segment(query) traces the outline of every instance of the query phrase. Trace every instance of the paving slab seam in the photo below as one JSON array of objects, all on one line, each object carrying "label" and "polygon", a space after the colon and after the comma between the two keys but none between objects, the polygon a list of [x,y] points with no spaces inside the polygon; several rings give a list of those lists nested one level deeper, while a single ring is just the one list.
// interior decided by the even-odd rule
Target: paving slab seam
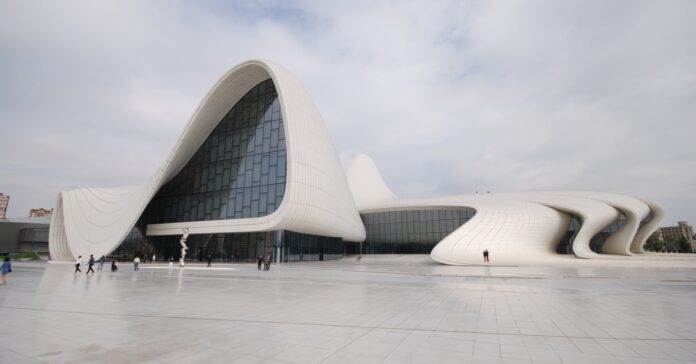
[{"label": "paving slab seam", "polygon": [[447,333],[480,334],[487,334],[503,336],[544,337],[578,339],[607,339],[622,340],[653,341],[691,341],[696,340],[696,337],[688,338],[651,338],[629,337],[593,336],[576,336],[554,335],[532,334],[507,334],[491,331],[477,331],[430,329],[409,328],[395,327],[358,325],[338,324],[325,324],[306,322],[278,321],[268,320],[252,320],[223,318],[174,316],[170,315],[145,315],[122,313],[92,312],[28,308],[23,307],[1,306],[6,309],[25,311],[60,313],[78,315],[149,318],[166,319],[217,321],[268,324],[294,325],[303,326],[330,327],[366,329],[428,332]]}]

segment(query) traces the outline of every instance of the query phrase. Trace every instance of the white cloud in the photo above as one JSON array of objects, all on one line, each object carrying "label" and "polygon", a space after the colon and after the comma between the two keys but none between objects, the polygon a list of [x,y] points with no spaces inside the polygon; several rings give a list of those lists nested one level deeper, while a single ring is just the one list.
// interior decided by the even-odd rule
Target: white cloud
[{"label": "white cloud", "polygon": [[322,113],[343,161],[362,151],[372,155],[397,195],[470,193],[475,190],[510,191],[549,189],[590,189],[623,192],[656,200],[668,209],[667,223],[686,218],[695,222],[696,153],[690,143],[696,112],[696,52],[693,2],[374,2],[284,2],[228,3],[120,2],[5,2],[0,5],[0,47],[2,53],[0,109],[3,131],[0,135],[0,191],[12,195],[10,215],[23,216],[30,207],[51,206],[58,191],[72,187],[142,183],[163,160],[208,88],[229,68],[249,58],[268,58],[284,65],[302,79]]}]

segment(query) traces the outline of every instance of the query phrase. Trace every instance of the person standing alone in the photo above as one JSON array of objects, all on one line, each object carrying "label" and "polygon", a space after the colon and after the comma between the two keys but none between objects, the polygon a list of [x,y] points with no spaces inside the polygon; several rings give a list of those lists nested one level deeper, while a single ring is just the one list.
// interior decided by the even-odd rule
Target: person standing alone
[{"label": "person standing alone", "polygon": [[93,266],[95,264],[95,260],[92,254],[91,254],[89,259],[88,262],[88,271],[85,273],[88,274],[91,272],[94,273]]},{"label": "person standing alone", "polygon": [[209,254],[207,257],[207,267],[211,267],[212,260],[212,256]]},{"label": "person standing alone", "polygon": [[1,282],[0,285],[6,285],[7,283],[7,276],[11,271],[12,273],[11,266],[10,257],[6,255],[3,259],[3,261],[2,265],[0,269],[0,278]]},{"label": "person standing alone", "polygon": [[102,255],[99,260],[98,271],[102,271],[104,263],[105,263],[105,257],[106,256]]},{"label": "person standing alone", "polygon": [[138,271],[139,269],[140,257],[138,256],[136,256],[133,261],[134,263],[134,271]]}]

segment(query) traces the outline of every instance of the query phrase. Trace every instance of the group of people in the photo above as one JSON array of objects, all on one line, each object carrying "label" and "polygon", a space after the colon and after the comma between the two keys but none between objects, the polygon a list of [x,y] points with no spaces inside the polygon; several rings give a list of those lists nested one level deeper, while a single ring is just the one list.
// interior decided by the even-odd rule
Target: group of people
[{"label": "group of people", "polygon": [[[94,257],[91,253],[88,262],[88,269],[86,273],[87,274],[96,272],[93,268],[96,262]],[[77,259],[74,265],[75,267],[75,273],[82,273],[80,268],[83,263],[81,254]],[[98,260],[99,264],[97,270],[98,271],[102,271],[106,259],[103,254]],[[111,272],[118,270],[118,266],[116,261],[112,261],[111,268]]]},{"label": "group of people", "polygon": [[267,255],[265,256],[257,256],[257,264],[258,270],[261,270],[263,263],[263,270],[268,271],[270,270],[270,265],[272,261],[272,257],[271,255]]}]

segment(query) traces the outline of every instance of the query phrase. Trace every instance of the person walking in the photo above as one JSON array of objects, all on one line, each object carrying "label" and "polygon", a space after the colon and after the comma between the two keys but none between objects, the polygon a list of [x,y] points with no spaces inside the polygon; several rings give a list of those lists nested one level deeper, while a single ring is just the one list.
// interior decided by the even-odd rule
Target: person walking
[{"label": "person walking", "polygon": [[257,256],[257,269],[260,270],[261,270],[262,258],[261,256]]},{"label": "person walking", "polygon": [[207,260],[207,267],[211,267],[212,260],[212,256],[209,254],[208,253]]},{"label": "person walking", "polygon": [[82,262],[81,259],[81,254],[77,259],[75,263],[75,272],[73,273],[77,273],[80,272],[81,274],[80,266]]},{"label": "person walking", "polygon": [[264,269],[265,271],[269,271],[270,269],[270,255],[266,255],[268,256],[264,256],[263,261],[264,265]]},{"label": "person walking", "polygon": [[8,256],[3,257],[3,261],[2,265],[0,269],[0,285],[6,285],[7,283],[7,275],[12,272],[11,267],[10,257]]},{"label": "person walking", "polygon": [[152,256],[152,264],[155,264],[156,260],[156,256],[154,253]]},{"label": "person walking", "polygon": [[101,271],[103,270],[103,266],[105,262],[105,257],[103,254],[99,259],[99,263],[97,271]]},{"label": "person walking", "polygon": [[141,261],[139,256],[136,256],[133,261],[134,265],[134,271],[138,271],[139,270],[139,266],[140,262]]},{"label": "person walking", "polygon": [[483,252],[484,260],[484,262],[489,262],[489,253],[487,249],[486,248]]},{"label": "person walking", "polygon": [[89,259],[88,262],[88,271],[85,273],[88,274],[91,272],[94,273],[96,272],[93,270],[93,265],[95,264],[95,260],[93,255],[91,254]]}]

